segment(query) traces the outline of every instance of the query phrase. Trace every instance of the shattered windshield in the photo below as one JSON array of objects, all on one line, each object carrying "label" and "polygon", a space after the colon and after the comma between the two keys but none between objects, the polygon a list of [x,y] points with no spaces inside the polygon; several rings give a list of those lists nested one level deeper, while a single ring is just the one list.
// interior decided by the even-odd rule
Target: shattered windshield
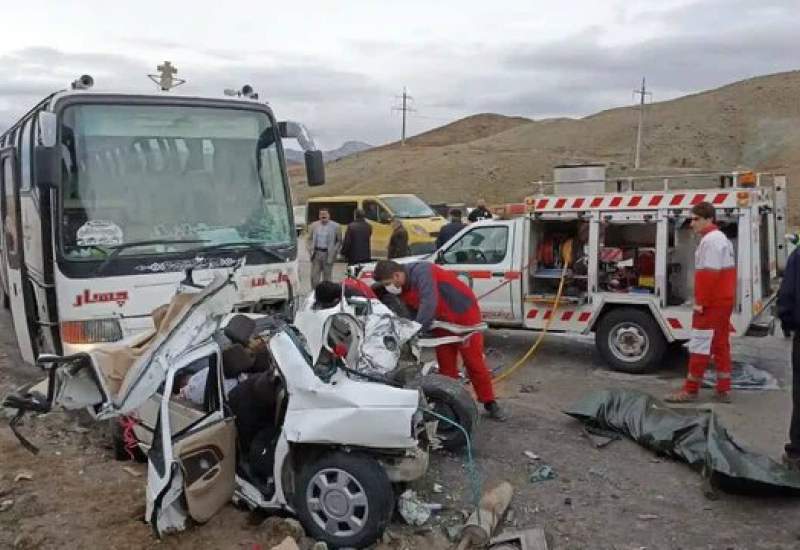
[{"label": "shattered windshield", "polygon": [[67,259],[102,258],[119,245],[144,242],[120,251],[120,255],[151,255],[188,250],[200,241],[212,245],[216,243],[254,243],[270,246],[286,246],[294,243],[294,228],[289,226],[289,203],[284,175],[278,154],[277,133],[266,113],[253,110],[184,106],[132,105],[78,105],[65,108],[61,131],[63,188],[61,237],[62,251]]},{"label": "shattered windshield", "polygon": [[428,205],[419,198],[415,196],[403,196],[401,197],[381,197],[381,199],[389,208],[392,212],[394,216],[402,218],[416,218],[433,217],[437,215]]}]

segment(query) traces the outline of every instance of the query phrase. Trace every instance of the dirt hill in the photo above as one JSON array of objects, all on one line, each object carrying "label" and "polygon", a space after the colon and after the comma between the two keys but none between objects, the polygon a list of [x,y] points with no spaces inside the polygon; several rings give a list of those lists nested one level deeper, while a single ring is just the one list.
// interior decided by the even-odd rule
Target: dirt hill
[{"label": "dirt hill", "polygon": [[[551,180],[553,165],[575,161],[599,161],[609,164],[609,175],[630,175],[638,112],[633,106],[608,110],[580,119],[559,118],[534,121],[518,117],[484,114],[469,117],[409,139],[403,148],[396,143],[377,148],[328,164],[328,185],[317,189],[307,188],[301,171],[293,170],[295,201],[300,202],[312,194],[370,193],[391,191],[416,193],[428,201],[471,201],[482,196],[491,201],[516,201],[535,190],[531,182],[541,179]],[[670,171],[755,169],[785,171],[789,177],[791,217],[794,224],[800,223],[800,101],[796,98],[800,85],[800,70],[748,79],[713,90],[647,106],[641,163],[646,172]]]}]

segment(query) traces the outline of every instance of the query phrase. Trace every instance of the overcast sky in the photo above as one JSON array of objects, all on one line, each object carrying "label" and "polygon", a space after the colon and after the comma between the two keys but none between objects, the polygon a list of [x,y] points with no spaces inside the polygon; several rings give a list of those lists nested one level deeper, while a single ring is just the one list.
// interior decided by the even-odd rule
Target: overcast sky
[{"label": "overcast sky", "polygon": [[470,114],[488,112],[530,117],[579,116],[632,102],[632,92],[645,74],[657,101],[757,75],[795,69],[800,65],[800,0],[679,0],[455,1],[306,0],[302,2],[228,2],[216,0],[138,0],[134,3],[87,0],[4,0],[0,52],[0,127],[6,126],[48,92],[62,88],[82,72],[94,75],[97,89],[155,91],[155,86],[144,76],[159,62],[169,58],[188,82],[181,91],[219,96],[224,88],[250,83],[273,107],[278,117],[305,121],[321,146],[331,149],[352,138],[378,144],[399,138],[400,116],[391,110],[404,85],[414,98],[408,133],[417,133]]}]

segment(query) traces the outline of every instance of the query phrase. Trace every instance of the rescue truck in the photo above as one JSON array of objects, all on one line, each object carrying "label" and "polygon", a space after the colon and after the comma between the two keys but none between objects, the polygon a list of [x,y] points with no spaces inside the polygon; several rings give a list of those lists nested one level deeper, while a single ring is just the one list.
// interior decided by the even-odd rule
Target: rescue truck
[{"label": "rescue truck", "polygon": [[170,300],[189,269],[194,269],[197,282],[208,282],[217,271],[230,271],[245,256],[247,266],[237,274],[237,311],[268,312],[285,308],[298,281],[297,246],[282,138],[295,138],[304,149],[309,185],[324,184],[322,156],[300,123],[277,121],[270,107],[246,86],[239,92],[226,90],[227,97],[196,97],[165,92],[182,82],[173,77],[177,70],[167,61],[153,77],[162,90],[152,94],[95,91],[93,77],[84,74],[68,88],[46,96],[0,136],[0,278],[3,303],[11,312],[16,338],[23,360],[31,364],[39,353],[74,354],[100,344],[118,342],[152,328],[151,311]]},{"label": "rescue truck", "polygon": [[[458,273],[477,295],[485,321],[491,326],[594,336],[599,353],[612,368],[637,374],[657,368],[669,347],[683,345],[690,338],[693,293],[694,251],[698,241],[689,226],[690,208],[703,200],[715,206],[718,225],[734,245],[737,263],[737,299],[730,327],[732,335],[765,335],[771,327],[770,307],[786,260],[786,176],[778,174],[732,173],[685,174],[668,177],[629,178],[608,182],[600,166],[565,166],[557,168],[553,193],[541,193],[498,209],[501,219],[485,220],[467,226],[427,259]],[[360,277],[371,278],[371,271],[366,267]],[[617,192],[605,192],[609,184],[617,186]],[[637,191],[637,186],[649,186],[649,190]],[[661,190],[651,189],[657,180]]]}]

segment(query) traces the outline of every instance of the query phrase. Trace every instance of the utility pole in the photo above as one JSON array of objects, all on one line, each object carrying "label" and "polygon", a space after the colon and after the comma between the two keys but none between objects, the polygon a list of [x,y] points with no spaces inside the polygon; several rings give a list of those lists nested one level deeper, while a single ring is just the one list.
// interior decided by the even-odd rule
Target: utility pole
[{"label": "utility pole", "polygon": [[640,168],[640,158],[641,144],[643,128],[645,101],[646,96],[652,96],[651,92],[646,91],[646,84],[644,76],[643,78],[640,90],[634,90],[632,94],[640,96],[640,103],[638,119],[638,124],[636,141],[634,166],[635,170]]},{"label": "utility pole", "polygon": [[407,113],[415,111],[416,110],[409,106],[409,102],[414,98],[407,94],[407,90],[404,86],[402,95],[396,98],[401,100],[401,106],[396,106],[391,109],[394,111],[401,111],[402,113],[401,145],[405,145],[407,121]]}]

